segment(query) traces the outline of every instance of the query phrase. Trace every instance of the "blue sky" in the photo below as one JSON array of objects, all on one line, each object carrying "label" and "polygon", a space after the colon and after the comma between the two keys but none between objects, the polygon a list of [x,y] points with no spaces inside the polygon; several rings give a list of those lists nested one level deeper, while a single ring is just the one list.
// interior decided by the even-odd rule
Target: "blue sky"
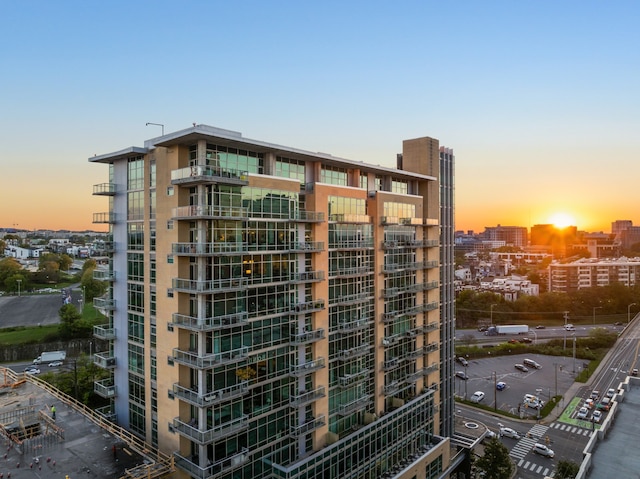
[{"label": "blue sky", "polygon": [[78,2],[25,1],[0,3],[3,76],[0,147],[2,201],[18,196],[22,199],[0,209],[0,227],[16,224],[26,228],[91,228],[91,213],[106,210],[104,199],[91,197],[91,185],[106,181],[106,168],[87,163],[87,157],[141,144],[161,131],[146,122],[163,123],[167,132],[182,129],[194,122],[240,131],[247,137],[393,167],[403,139],[431,135],[456,151],[457,228],[478,230],[498,224],[528,225],[547,222],[552,214],[562,211],[574,217],[580,229],[606,230],[615,219],[640,220],[636,215],[638,166],[640,2],[496,2],[337,2],[250,1],[244,2],[190,1]]}]

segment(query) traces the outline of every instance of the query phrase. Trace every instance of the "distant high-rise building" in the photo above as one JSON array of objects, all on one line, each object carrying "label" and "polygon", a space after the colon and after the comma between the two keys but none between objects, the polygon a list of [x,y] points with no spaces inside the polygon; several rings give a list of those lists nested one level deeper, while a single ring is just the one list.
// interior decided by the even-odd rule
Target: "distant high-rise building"
[{"label": "distant high-rise building", "polygon": [[503,242],[507,246],[513,246],[523,248],[527,247],[528,243],[528,232],[526,227],[516,226],[506,226],[498,225],[494,227],[485,227],[485,232],[481,235],[484,241]]},{"label": "distant high-rise building", "polygon": [[95,355],[95,362],[112,373],[110,378],[97,382],[94,390],[112,402],[100,412],[174,458],[181,476],[201,479],[318,478],[378,478],[401,470],[418,479],[445,477],[450,459],[450,436],[453,431],[454,294],[453,289],[454,152],[441,148],[434,138],[405,140],[396,170],[246,138],[239,133],[203,125],[195,126],[146,141],[144,147],[132,147],[88,159],[109,165],[109,182],[94,186],[94,194],[109,197],[109,212],[94,214],[94,223],[108,223],[111,235],[104,248],[112,256],[108,269],[96,270],[95,277],[111,283],[107,295],[93,302],[109,320],[94,333],[106,346]]},{"label": "distant high-rise building", "polygon": [[612,234],[617,235],[633,226],[633,224],[631,220],[617,220],[611,223],[611,230]]},{"label": "distant high-rise building", "polygon": [[534,248],[539,247],[543,247],[555,257],[566,257],[567,247],[571,245],[575,242],[577,234],[577,227],[571,226],[559,228],[552,224],[540,224],[532,226],[530,237],[530,246]]}]

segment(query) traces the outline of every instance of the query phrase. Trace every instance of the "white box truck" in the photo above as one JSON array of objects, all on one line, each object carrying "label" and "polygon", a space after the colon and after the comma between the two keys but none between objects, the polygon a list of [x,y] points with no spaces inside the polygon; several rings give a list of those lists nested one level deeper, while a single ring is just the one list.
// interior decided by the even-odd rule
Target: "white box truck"
[{"label": "white box truck", "polygon": [[527,334],[529,331],[528,325],[497,325],[489,327],[485,334],[486,336],[499,335]]},{"label": "white box truck", "polygon": [[58,361],[64,361],[66,358],[66,351],[50,351],[48,352],[42,352],[40,356],[39,356],[33,360],[33,364],[48,363]]}]

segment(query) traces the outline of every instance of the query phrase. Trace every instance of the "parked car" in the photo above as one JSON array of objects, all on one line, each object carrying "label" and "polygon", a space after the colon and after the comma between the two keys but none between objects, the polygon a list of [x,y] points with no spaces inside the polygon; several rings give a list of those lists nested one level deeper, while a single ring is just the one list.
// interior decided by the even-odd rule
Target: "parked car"
[{"label": "parked car", "polygon": [[586,418],[588,415],[589,411],[587,407],[581,407],[579,411],[578,410],[577,418],[580,419],[586,419]]},{"label": "parked car", "polygon": [[501,427],[499,433],[501,437],[507,437],[515,439],[520,439],[520,434],[511,428],[505,427]]},{"label": "parked car", "polygon": [[585,399],[584,407],[588,408],[589,409],[593,409],[595,404],[594,400],[590,398],[586,400]]},{"label": "parked car", "polygon": [[601,411],[597,410],[593,412],[592,417],[593,422],[598,423],[601,421],[603,413]]},{"label": "parked car", "polygon": [[59,367],[63,365],[63,362],[61,361],[55,361],[48,364],[49,367]]},{"label": "parked car", "polygon": [[506,383],[502,381],[496,383],[496,389],[499,391],[501,391],[505,389],[506,387]]},{"label": "parked car", "polygon": [[536,443],[533,448],[533,452],[540,455],[551,458],[553,458],[555,454],[553,450],[549,449],[546,445],[538,443]]},{"label": "parked car", "polygon": [[461,371],[457,371],[454,375],[460,379],[464,380],[468,380],[469,379],[465,372]]},{"label": "parked car", "polygon": [[483,437],[483,440],[489,440],[497,437],[497,434],[493,431],[487,428]]},{"label": "parked car", "polygon": [[514,368],[515,367],[518,370],[523,372],[527,372],[529,371],[528,368],[521,364],[515,364]]},{"label": "parked car", "polygon": [[457,357],[457,360],[462,366],[467,367],[469,364],[468,360],[466,358],[462,357]]},{"label": "parked car", "polygon": [[474,403],[478,403],[484,399],[485,395],[485,393],[481,391],[477,391],[471,396],[470,401]]}]

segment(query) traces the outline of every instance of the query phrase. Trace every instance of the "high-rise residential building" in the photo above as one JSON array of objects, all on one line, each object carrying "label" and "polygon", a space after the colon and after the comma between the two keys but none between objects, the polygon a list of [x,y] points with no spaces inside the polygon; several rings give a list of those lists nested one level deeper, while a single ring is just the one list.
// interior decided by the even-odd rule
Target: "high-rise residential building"
[{"label": "high-rise residential building", "polygon": [[506,226],[498,225],[494,227],[485,227],[485,230],[482,236],[485,241],[502,242],[507,246],[513,246],[523,248],[528,247],[528,233],[526,227],[518,226]]},{"label": "high-rise residential building", "polygon": [[111,371],[111,378],[95,383],[95,391],[111,401],[100,412],[173,457],[180,476],[198,478],[315,478],[446,477],[450,461],[453,412],[454,293],[453,288],[453,152],[429,137],[404,141],[397,170],[246,138],[239,133],[203,125],[196,126],[148,140],[143,147],[132,147],[88,159],[109,166],[109,182],[94,186],[94,194],[108,196],[109,210],[94,215],[94,223],[108,223],[110,235],[105,247],[111,258],[108,269],[96,270],[95,277],[111,283],[107,294],[93,302],[109,319],[94,332],[103,345],[94,362]]}]

